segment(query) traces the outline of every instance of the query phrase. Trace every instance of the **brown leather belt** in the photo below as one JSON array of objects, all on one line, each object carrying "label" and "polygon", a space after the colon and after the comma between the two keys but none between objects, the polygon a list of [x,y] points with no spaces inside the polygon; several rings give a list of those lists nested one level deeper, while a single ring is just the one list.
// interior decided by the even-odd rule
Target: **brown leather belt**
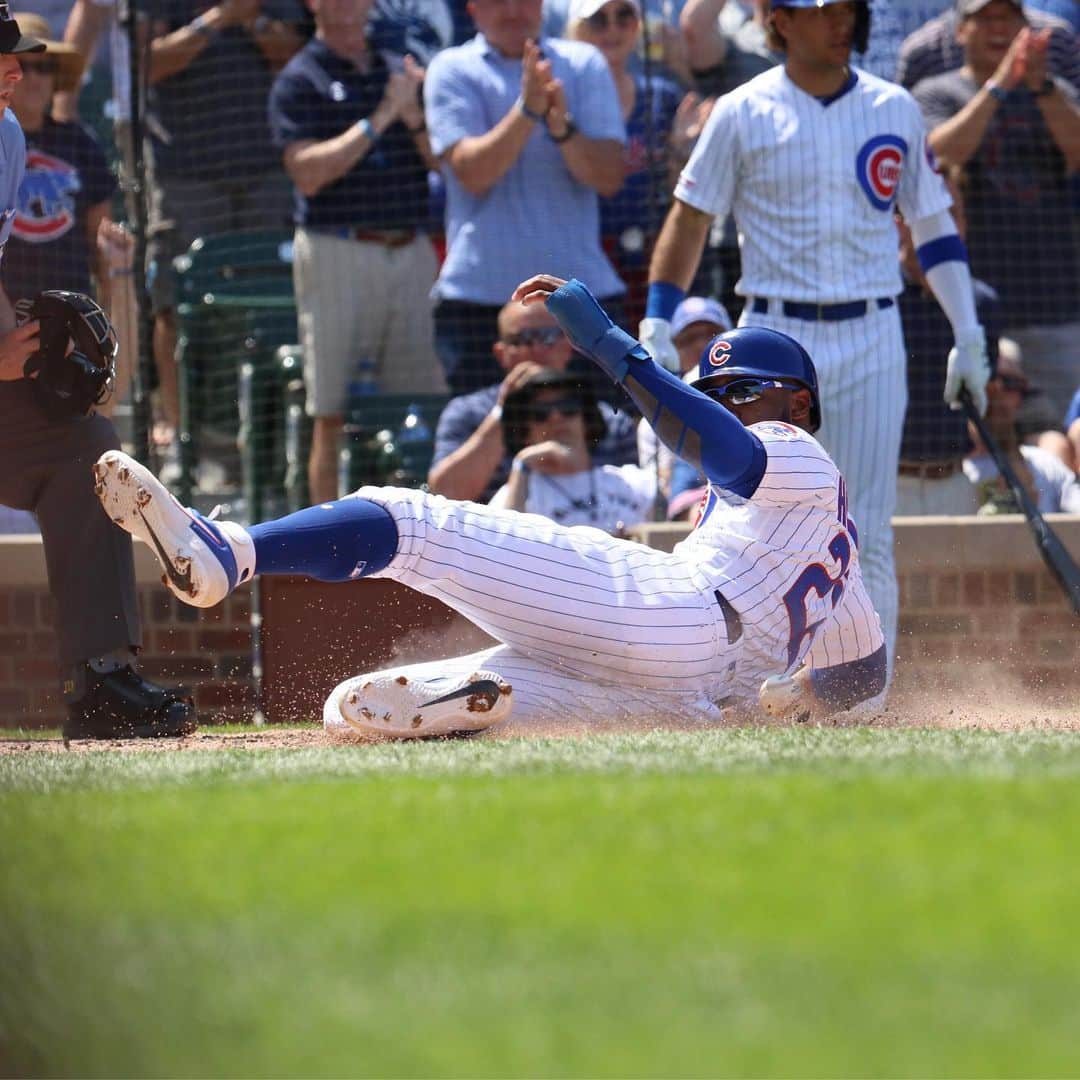
[{"label": "brown leather belt", "polygon": [[898,468],[899,475],[932,480],[949,478],[962,470],[962,461],[954,460],[931,462],[910,462],[900,461]]},{"label": "brown leather belt", "polygon": [[390,248],[400,248],[412,243],[417,234],[415,230],[408,229],[402,230],[369,230],[358,228],[350,228],[347,233],[349,238],[361,242],[375,243]]}]

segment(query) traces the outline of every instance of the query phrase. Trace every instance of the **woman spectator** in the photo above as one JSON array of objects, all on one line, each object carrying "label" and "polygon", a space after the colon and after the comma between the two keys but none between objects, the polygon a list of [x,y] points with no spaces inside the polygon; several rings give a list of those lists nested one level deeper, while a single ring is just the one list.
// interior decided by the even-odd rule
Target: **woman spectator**
[{"label": "woman spectator", "polygon": [[631,70],[630,60],[640,45],[641,13],[637,0],[572,0],[566,35],[596,46],[608,60],[616,85],[627,134],[624,184],[615,196],[600,199],[602,243],[627,288],[625,314],[627,324],[635,326],[643,315],[651,243],[667,211],[675,176],[689,153],[692,130],[698,122],[696,111],[701,99],[695,94],[685,94],[668,77]]},{"label": "woman spectator", "polygon": [[85,62],[74,46],[51,39],[47,22],[36,14],[19,13],[16,17],[25,32],[46,43],[45,53],[25,54],[21,59],[22,79],[15,85],[11,105],[25,133],[27,148],[25,175],[18,192],[15,217],[2,264],[2,284],[14,303],[48,289],[63,289],[93,295],[110,315],[121,343],[116,390],[103,412],[109,412],[122,393],[130,371],[125,352],[134,338],[130,325],[134,307],[131,273],[133,238],[111,220],[109,207],[117,185],[100,144],[80,122],[59,122],[50,114],[53,95],[77,90]]},{"label": "woman spectator", "polygon": [[594,466],[591,454],[607,430],[593,393],[579,375],[543,369],[508,396],[502,410],[503,440],[513,460],[509,480],[491,499],[492,506],[540,514],[564,525],[588,525],[616,534],[650,517],[655,495],[654,474],[635,465]]}]

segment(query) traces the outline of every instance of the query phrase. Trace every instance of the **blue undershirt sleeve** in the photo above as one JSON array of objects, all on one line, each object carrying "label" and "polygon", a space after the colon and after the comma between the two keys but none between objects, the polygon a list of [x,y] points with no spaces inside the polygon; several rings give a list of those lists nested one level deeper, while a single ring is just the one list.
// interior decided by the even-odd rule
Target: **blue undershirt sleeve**
[{"label": "blue undershirt sleeve", "polygon": [[868,656],[829,667],[812,669],[810,676],[815,695],[833,710],[842,711],[879,694],[885,689],[887,678],[887,659],[886,646],[882,645],[878,650]]}]

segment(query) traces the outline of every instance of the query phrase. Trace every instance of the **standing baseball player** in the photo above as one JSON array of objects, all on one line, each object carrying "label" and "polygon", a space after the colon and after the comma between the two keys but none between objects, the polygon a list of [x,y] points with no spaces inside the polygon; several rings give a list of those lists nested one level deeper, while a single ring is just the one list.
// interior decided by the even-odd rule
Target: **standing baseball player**
[{"label": "standing baseball player", "polygon": [[331,693],[323,712],[327,728],[403,738],[480,730],[510,714],[523,727],[564,722],[715,720],[728,703],[762,702],[772,713],[833,712],[871,698],[885,688],[886,660],[880,624],[863,587],[843,479],[812,433],[819,426],[820,404],[813,364],[802,346],[782,333],[753,327],[717,336],[703,352],[695,388],[657,366],[638,342],[616,327],[582,284],[540,275],[519,286],[514,296],[527,304],[545,302],[576,346],[625,389],[668,446],[701,467],[711,484],[698,528],[669,554],[586,527],[564,527],[540,516],[453,501],[416,490],[364,487],[352,496],[246,529],[231,522],[212,522],[179,505],[149,471],[117,451],[104,454],[95,468],[99,495],[110,517],[157,550],[173,592],[187,603],[210,607],[255,574],[298,573],[333,582],[376,575],[396,579],[457,609],[503,644],[477,654],[352,678]]},{"label": "standing baseball player", "polygon": [[669,319],[692,279],[713,218],[733,212],[738,228],[743,273],[735,289],[747,299],[739,325],[766,326],[796,337],[815,358],[823,393],[821,440],[848,481],[867,588],[882,619],[891,659],[896,632],[897,594],[890,519],[894,508],[899,447],[906,400],[904,346],[895,298],[902,290],[893,213],[896,203],[908,222],[930,287],[952,325],[955,344],[949,355],[943,394],[954,408],[965,384],[983,411],[988,370],[984,332],[978,322],[965,249],[948,211],[951,200],[933,163],[917,104],[904,89],[849,66],[852,48],[865,52],[871,18],[867,0],[774,0],[768,23],[771,44],[785,61],[720,98],[675,189],[675,200],[655,245],[641,342],[661,364],[675,367]]}]

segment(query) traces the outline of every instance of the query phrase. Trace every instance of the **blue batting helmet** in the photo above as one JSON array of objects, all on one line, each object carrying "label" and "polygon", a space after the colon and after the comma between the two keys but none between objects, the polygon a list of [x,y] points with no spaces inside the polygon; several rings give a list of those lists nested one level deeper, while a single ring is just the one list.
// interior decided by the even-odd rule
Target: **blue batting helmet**
[{"label": "blue batting helmet", "polygon": [[[855,51],[861,54],[865,53],[868,45],[871,17],[870,0],[857,0],[856,7],[856,21],[852,44]],[[837,3],[844,2],[844,0],[770,0],[769,6],[772,11],[779,7],[802,8],[818,8]]]},{"label": "blue batting helmet", "polygon": [[704,392],[734,376],[768,379],[784,379],[796,382],[811,392],[810,432],[817,431],[822,421],[817,376],[811,357],[803,346],[793,338],[779,331],[760,327],[741,327],[714,337],[703,350],[699,362],[698,375],[691,385]]}]

